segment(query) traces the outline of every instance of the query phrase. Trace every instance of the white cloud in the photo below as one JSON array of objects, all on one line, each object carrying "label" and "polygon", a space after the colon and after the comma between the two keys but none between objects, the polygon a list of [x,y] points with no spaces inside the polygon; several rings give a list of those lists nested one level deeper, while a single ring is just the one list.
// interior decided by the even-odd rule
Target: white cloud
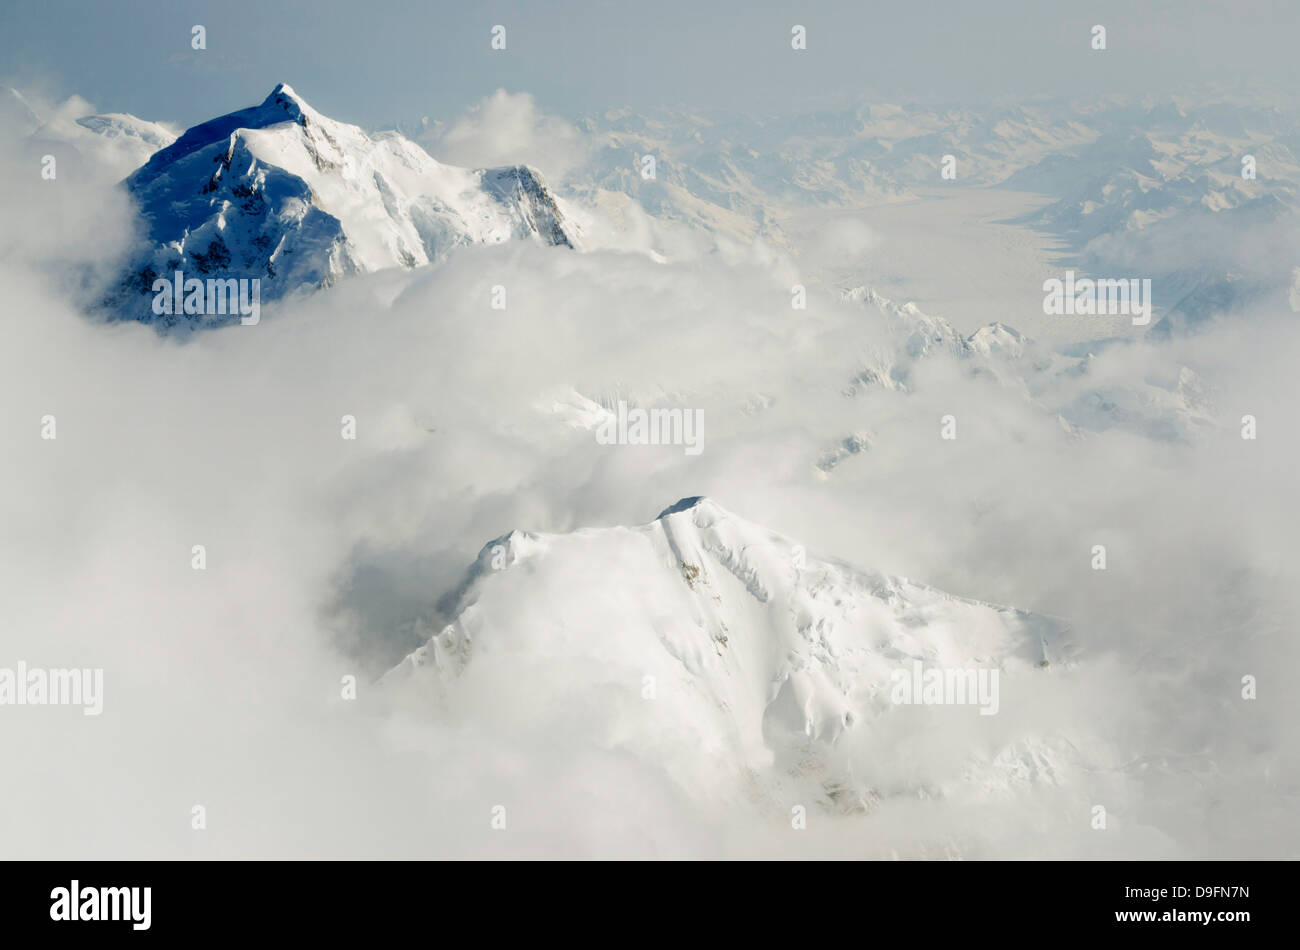
[{"label": "white cloud", "polygon": [[509,93],[499,89],[449,124],[436,126],[417,139],[436,159],[450,164],[476,168],[521,164],[528,164],[538,169],[553,183],[559,184],[573,168],[585,161],[592,146],[589,136],[563,118],[543,112],[529,93]]}]

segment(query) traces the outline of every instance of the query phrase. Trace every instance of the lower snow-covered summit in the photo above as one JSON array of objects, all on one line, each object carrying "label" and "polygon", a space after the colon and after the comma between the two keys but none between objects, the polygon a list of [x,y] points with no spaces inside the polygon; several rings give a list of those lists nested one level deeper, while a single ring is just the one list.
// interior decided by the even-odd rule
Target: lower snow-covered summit
[{"label": "lower snow-covered summit", "polygon": [[54,158],[57,177],[74,181],[115,182],[147,161],[151,155],[171,144],[177,137],[167,125],[120,113],[97,114],[90,102],[73,95],[44,113],[38,113],[17,90],[0,86],[0,144],[11,143],[30,159],[38,163]]},{"label": "lower snow-covered summit", "polygon": [[[456,595],[455,619],[385,676],[390,688],[415,690],[451,716],[465,697],[507,693],[532,715],[547,716],[565,703],[582,710],[608,745],[662,766],[692,794],[772,793],[796,772],[826,807],[858,809],[879,796],[871,774],[852,774],[843,748],[855,734],[909,713],[892,696],[901,672],[911,676],[917,662],[936,668],[999,671],[1004,703],[1009,680],[1046,676],[1070,657],[1065,627],[1058,620],[958,597],[900,578],[813,557],[789,539],[737,517],[707,498],[687,498],[671,506],[647,525],[579,530],[564,534],[511,533],[486,544]],[[981,719],[973,707],[948,711]]]},{"label": "lower snow-covered summit", "polygon": [[[1095,356],[1133,344],[1122,340],[1106,340],[1057,350],[1002,323],[992,323],[963,338],[945,319],[926,314],[910,302],[900,305],[863,286],[842,291],[842,299],[859,304],[872,325],[882,330],[877,343],[866,351],[860,366],[843,390],[851,397],[876,388],[909,393],[918,368],[924,361],[947,359],[962,372],[993,379],[1058,417],[1064,429],[1074,435],[1122,427],[1162,441],[1192,442],[1224,423],[1217,416],[1212,388],[1191,368],[1176,363],[1132,379],[1108,359]],[[817,463],[823,473],[868,447],[872,439],[870,430],[849,433]]]},{"label": "lower snow-covered summit", "polygon": [[[281,84],[259,105],[216,118],[188,130],[126,179],[125,185],[137,201],[146,224],[148,245],[131,263],[111,302],[120,315],[150,321],[159,320],[150,307],[155,279],[181,271],[186,278],[259,279],[262,301],[329,285],[344,275],[439,261],[459,245],[499,243],[525,237],[548,245],[575,246],[577,234],[538,173],[525,166],[472,170],[441,164],[412,142],[393,131],[372,136],[357,127],[329,119],[313,109],[287,85]],[[208,318],[174,314],[163,319],[169,323],[202,323]]]}]

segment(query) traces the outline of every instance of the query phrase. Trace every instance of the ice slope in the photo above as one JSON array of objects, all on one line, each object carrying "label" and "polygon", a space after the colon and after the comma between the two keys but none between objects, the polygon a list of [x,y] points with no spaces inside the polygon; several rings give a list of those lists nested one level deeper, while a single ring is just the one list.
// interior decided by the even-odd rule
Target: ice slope
[{"label": "ice slope", "polygon": [[195,126],[133,173],[125,182],[147,224],[149,247],[132,263],[115,300],[125,316],[152,321],[149,305],[152,281],[179,269],[189,277],[260,278],[262,301],[332,284],[344,275],[439,262],[456,247],[526,239],[572,248],[577,238],[559,205],[537,173],[525,166],[472,170],[441,164],[397,132],[368,135],[357,127],[332,120],[315,111],[287,85],[281,84],[260,104]]},{"label": "ice slope", "polygon": [[[891,701],[891,674],[918,659],[931,666],[997,668],[1003,680],[1045,676],[1068,660],[1071,650],[1063,623],[1021,611],[956,597],[905,579],[813,557],[789,539],[744,520],[706,498],[684,498],[647,525],[579,530],[568,534],[511,533],[486,544],[456,596],[455,619],[386,675],[384,682],[393,689],[411,690],[453,719],[463,696],[503,689],[533,717],[544,718],[566,703],[596,725],[608,746],[665,766],[689,793],[710,797],[775,788],[795,774],[816,784],[828,807],[863,808],[874,798],[869,775],[854,775],[836,746],[903,713]],[[538,693],[554,683],[569,684],[563,695]],[[954,715],[978,715],[974,708],[947,707]]]}]

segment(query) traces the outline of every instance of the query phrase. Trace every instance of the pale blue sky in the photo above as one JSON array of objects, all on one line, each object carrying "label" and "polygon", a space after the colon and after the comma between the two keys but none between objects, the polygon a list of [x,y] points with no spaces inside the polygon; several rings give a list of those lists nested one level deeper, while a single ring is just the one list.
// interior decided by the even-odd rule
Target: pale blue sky
[{"label": "pale blue sky", "polygon": [[[1300,67],[1293,51],[1300,26],[1300,3],[1290,0],[1150,0],[1119,2],[1004,0],[997,2],[773,2],[769,0],[609,0],[496,0],[448,3],[441,0],[231,0],[200,2],[189,0],[5,0],[0,7],[0,82],[58,97],[78,93],[102,109],[190,124],[261,100],[278,81],[287,81],[326,115],[372,127],[426,115],[445,120],[499,87],[533,93],[543,109],[574,117],[614,107],[686,104],[754,112],[784,111],[851,99],[984,99],[1006,96],[1178,90],[1184,83],[1255,78],[1286,88],[1300,88]],[[1099,55],[1088,50],[1089,29],[1095,22],[1107,25],[1110,49]],[[508,27],[508,51],[489,50],[489,29],[497,22]],[[790,50],[789,27],[797,22],[809,30],[808,51]],[[207,27],[207,51],[190,50],[190,27],[197,22]]]}]

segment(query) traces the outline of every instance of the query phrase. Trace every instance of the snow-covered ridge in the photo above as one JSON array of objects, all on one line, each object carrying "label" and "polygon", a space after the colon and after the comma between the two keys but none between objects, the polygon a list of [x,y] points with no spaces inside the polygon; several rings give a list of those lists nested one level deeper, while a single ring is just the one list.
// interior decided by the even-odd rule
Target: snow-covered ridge
[{"label": "snow-covered ridge", "polygon": [[124,140],[138,142],[140,148],[149,150],[149,154],[168,147],[175,141],[175,135],[158,123],[150,122],[129,114],[108,113],[81,117],[76,120],[76,124],[110,140]]},{"label": "snow-covered ridge", "polygon": [[[1088,347],[1078,352],[1057,351],[1002,323],[992,323],[963,338],[945,319],[924,313],[912,303],[897,304],[866,286],[842,290],[842,299],[862,305],[868,319],[885,326],[884,343],[867,356],[843,391],[851,397],[875,388],[907,393],[919,362],[947,357],[965,372],[989,377],[1058,417],[1066,431],[1079,435],[1122,427],[1159,440],[1190,442],[1218,426],[1212,389],[1188,366],[1172,365],[1165,374],[1150,373],[1138,380],[1097,372],[1096,357]],[[819,461],[819,468],[826,473],[850,456],[868,449],[873,438],[869,430],[848,434]],[[1100,353],[1109,343],[1100,340],[1093,346]]]},{"label": "snow-covered ridge", "polygon": [[40,160],[47,154],[56,157],[60,177],[81,181],[114,182],[138,167],[157,151],[170,145],[176,138],[175,132],[165,124],[122,113],[97,114],[90,103],[78,96],[72,96],[43,115],[16,90],[0,86],[0,138],[11,138],[29,156]]},{"label": "snow-covered ridge", "polygon": [[574,248],[578,235],[536,171],[524,166],[472,170],[440,164],[408,139],[392,131],[371,137],[357,127],[329,119],[313,109],[288,86],[281,83],[261,104],[195,125],[124,181],[146,220],[148,247],[132,263],[113,296],[114,309],[126,317],[154,321],[150,306],[152,281],[180,269],[187,277],[259,278],[262,301],[330,285],[345,275],[438,262],[458,246],[527,239]]}]

